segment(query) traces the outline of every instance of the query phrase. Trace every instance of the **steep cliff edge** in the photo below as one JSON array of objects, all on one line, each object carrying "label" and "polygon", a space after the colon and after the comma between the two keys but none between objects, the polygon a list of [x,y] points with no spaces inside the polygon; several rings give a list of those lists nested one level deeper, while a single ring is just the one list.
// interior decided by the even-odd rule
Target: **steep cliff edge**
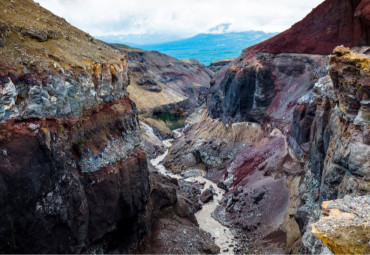
[{"label": "steep cliff edge", "polygon": [[0,219],[0,251],[7,253],[80,253],[109,234],[122,236],[122,250],[127,249],[141,237],[141,230],[147,228],[139,219],[144,214],[150,191],[146,157],[140,146],[140,134],[136,109],[127,96],[126,89],[128,82],[128,66],[127,57],[103,43],[95,40],[87,34],[71,26],[62,19],[55,16],[31,0],[0,1],[2,13],[0,19],[1,34],[0,87],[0,180],[1,186]]},{"label": "steep cliff edge", "polygon": [[[345,197],[346,195],[357,196],[370,195],[369,179],[370,169],[369,160],[370,156],[368,104],[370,77],[369,73],[370,67],[370,55],[351,53],[348,48],[338,47],[330,58],[330,66],[329,73],[331,79],[325,78],[316,83],[313,92],[314,102],[302,104],[302,109],[308,109],[304,112],[297,108],[296,111],[300,113],[295,115],[298,119],[293,123],[303,123],[308,115],[312,124],[309,132],[309,149],[306,154],[308,161],[305,168],[305,174],[300,188],[301,202],[295,216],[303,234],[303,244],[306,251],[316,253],[321,250],[319,242],[312,235],[308,226],[319,219],[321,201],[332,200]],[[299,135],[294,138],[295,142],[303,136]],[[292,129],[296,129],[297,124],[293,124]],[[315,109],[309,105],[315,105]],[[300,146],[303,144],[297,142]]]}]

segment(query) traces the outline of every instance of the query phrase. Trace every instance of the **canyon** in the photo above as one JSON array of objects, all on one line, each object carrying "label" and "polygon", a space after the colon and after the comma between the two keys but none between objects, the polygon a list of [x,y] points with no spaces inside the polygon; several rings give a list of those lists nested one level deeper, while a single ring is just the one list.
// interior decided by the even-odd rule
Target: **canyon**
[{"label": "canyon", "polygon": [[239,57],[212,63],[209,69],[196,60],[178,60],[159,52],[131,48],[121,44],[107,44],[72,26],[31,0],[0,1],[0,168],[0,253],[143,253],[147,254],[286,253],[320,254],[369,253],[370,177],[370,0],[325,0],[301,21],[274,37],[244,50]]}]

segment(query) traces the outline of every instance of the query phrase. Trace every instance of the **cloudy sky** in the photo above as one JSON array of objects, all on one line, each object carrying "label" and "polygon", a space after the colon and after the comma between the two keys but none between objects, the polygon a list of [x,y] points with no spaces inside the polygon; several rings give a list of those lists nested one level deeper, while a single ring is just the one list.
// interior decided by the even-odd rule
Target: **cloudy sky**
[{"label": "cloudy sky", "polygon": [[267,32],[279,32],[285,30],[304,17],[323,0],[36,0],[44,7],[56,14],[63,17],[73,25],[96,36],[141,35],[168,35],[185,38],[199,33],[206,32],[220,24],[230,24],[227,31],[236,31],[261,30]]}]

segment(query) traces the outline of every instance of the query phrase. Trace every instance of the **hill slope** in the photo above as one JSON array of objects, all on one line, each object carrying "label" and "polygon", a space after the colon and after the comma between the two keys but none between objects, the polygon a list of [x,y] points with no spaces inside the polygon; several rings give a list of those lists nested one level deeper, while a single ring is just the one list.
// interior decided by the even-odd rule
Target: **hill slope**
[{"label": "hill slope", "polygon": [[295,53],[330,54],[338,44],[342,44],[347,47],[368,45],[370,38],[370,0],[355,0],[351,1],[333,0],[325,1],[317,7],[301,21],[292,26],[291,28],[264,42],[251,47],[244,51],[251,56],[257,52],[276,53],[288,52]]}]

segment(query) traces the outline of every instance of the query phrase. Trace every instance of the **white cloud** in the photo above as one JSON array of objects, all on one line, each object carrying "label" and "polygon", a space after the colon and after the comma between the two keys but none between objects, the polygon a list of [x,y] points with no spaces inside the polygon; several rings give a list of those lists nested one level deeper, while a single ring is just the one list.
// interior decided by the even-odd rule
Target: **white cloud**
[{"label": "white cloud", "polygon": [[35,0],[54,13],[65,18],[69,22],[75,26],[95,36],[112,35],[145,34],[169,34],[184,37],[207,31],[220,24],[230,23],[229,31],[261,30],[267,32],[279,32],[288,28],[306,15],[323,0]]}]

